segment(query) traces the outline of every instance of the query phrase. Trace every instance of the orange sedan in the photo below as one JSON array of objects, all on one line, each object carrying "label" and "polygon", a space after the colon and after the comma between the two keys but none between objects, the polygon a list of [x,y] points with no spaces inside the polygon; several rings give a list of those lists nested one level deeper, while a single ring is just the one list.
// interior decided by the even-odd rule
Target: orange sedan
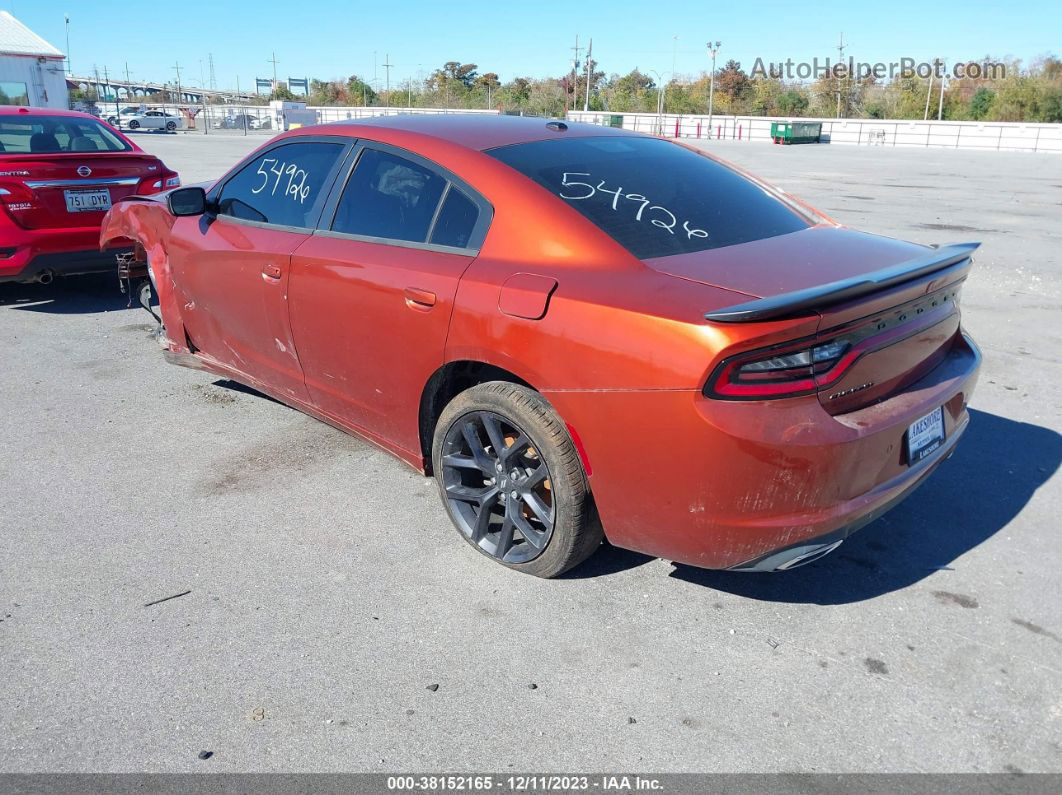
[{"label": "orange sedan", "polygon": [[591,555],[605,536],[614,545],[698,566],[751,571],[783,570],[817,559],[902,499],[951,453],[970,419],[966,408],[979,370],[979,351],[959,326],[959,296],[976,243],[933,248],[848,230],[807,206],[713,157],[669,141],[608,128],[529,118],[409,115],[304,128],[273,138],[214,184],[119,201],[105,220],[101,244],[132,238],[159,295],[167,359],[241,382],[389,451],[437,481],[443,503],[461,535],[480,552],[511,568],[546,577],[558,575]]}]

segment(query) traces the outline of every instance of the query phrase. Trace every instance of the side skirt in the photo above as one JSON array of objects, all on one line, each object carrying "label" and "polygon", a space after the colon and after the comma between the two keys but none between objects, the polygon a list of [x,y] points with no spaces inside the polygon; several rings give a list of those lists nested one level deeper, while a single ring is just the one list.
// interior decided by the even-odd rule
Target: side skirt
[{"label": "side skirt", "polygon": [[282,395],[246,374],[225,365],[205,355],[164,350],[164,358],[170,364],[219,375],[260,392],[279,402],[329,425],[343,432],[357,437],[396,457],[422,475],[427,475],[427,463],[421,453],[408,450],[392,443],[361,427],[341,420],[301,401]]}]

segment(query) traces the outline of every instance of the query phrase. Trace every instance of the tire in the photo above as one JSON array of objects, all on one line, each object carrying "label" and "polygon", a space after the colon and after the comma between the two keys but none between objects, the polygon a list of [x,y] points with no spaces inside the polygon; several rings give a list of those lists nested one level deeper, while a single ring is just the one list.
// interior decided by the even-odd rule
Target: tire
[{"label": "tire", "polygon": [[137,120],[133,119],[128,122],[128,128],[131,130],[135,130],[140,127],[140,123]]},{"label": "tire", "polygon": [[[539,392],[508,382],[486,382],[460,393],[444,409],[435,428],[432,450],[433,471],[447,512],[461,536],[481,553],[511,569],[546,578],[555,577],[584,561],[599,548],[603,535],[580,458],[563,422]],[[492,437],[503,444],[494,446]],[[479,440],[474,448],[470,440]]]},{"label": "tire", "polygon": [[172,132],[176,131],[177,127],[176,123],[172,121],[168,121],[165,126],[166,130]]}]

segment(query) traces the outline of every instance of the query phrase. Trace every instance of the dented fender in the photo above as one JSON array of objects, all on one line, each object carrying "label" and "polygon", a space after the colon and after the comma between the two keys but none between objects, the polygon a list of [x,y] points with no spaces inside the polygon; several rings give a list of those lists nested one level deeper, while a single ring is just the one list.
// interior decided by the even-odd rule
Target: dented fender
[{"label": "dented fender", "polygon": [[100,246],[102,250],[126,240],[135,243],[134,255],[149,263],[158,299],[166,338],[163,342],[169,350],[186,353],[187,348],[184,344],[183,324],[177,296],[178,292],[173,280],[168,255],[170,232],[176,219],[169,211],[163,194],[130,197],[114,204],[105,216],[101,225]]}]

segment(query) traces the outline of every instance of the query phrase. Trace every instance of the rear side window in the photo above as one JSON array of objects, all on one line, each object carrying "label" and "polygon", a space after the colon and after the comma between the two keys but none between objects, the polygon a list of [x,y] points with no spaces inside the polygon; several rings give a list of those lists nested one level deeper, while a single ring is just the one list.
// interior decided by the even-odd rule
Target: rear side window
[{"label": "rear side window", "polygon": [[468,246],[479,216],[479,210],[475,203],[457,188],[452,188],[447,194],[432,231],[430,243],[440,245],[464,248]]},{"label": "rear side window", "polygon": [[307,142],[282,145],[262,153],[225,183],[218,197],[218,214],[254,221],[279,225],[305,228],[313,226],[312,211],[337,160],[344,148],[343,144],[328,142]]},{"label": "rear side window", "polygon": [[651,258],[717,248],[795,232],[812,224],[807,216],[762,185],[709,158],[661,139],[633,137],[603,137],[545,141],[495,148],[486,152],[533,180],[575,208],[638,258]]},{"label": "rear side window", "polygon": [[340,199],[332,225],[332,231],[399,241],[426,242],[439,201],[447,182],[442,176],[408,159],[384,151],[368,148],[362,152]]}]

